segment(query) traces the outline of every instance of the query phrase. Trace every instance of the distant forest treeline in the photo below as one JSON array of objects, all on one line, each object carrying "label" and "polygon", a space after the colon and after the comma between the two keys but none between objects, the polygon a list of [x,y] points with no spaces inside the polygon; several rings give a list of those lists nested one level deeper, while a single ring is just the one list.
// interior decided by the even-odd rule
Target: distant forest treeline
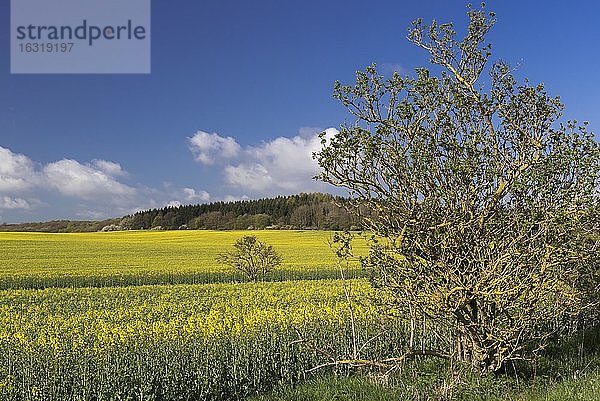
[{"label": "distant forest treeline", "polygon": [[38,222],[14,224],[0,224],[0,232],[45,232],[49,233],[84,232],[93,232],[102,230],[105,227],[119,224],[122,218],[117,218],[113,219],[98,221],[82,221],[56,220],[44,222]]},{"label": "distant forest treeline", "polygon": [[246,200],[231,202],[218,202],[207,204],[172,207],[168,207],[140,212],[121,219],[120,225],[125,229],[145,229],[160,228],[172,230],[181,228],[198,229],[231,230],[236,229],[263,229],[267,228],[340,230],[350,228],[358,224],[358,219],[347,212],[342,206],[347,200],[343,198],[321,193],[311,193],[254,200]]},{"label": "distant forest treeline", "polygon": [[98,221],[54,221],[38,223],[10,224],[0,225],[0,231],[78,232],[89,232],[105,230],[122,230],[161,229],[165,230],[186,229],[204,229],[223,230],[246,229],[305,229],[338,230],[357,228],[359,224],[359,219],[349,214],[343,206],[348,200],[344,198],[320,193],[302,194],[255,200],[246,200],[231,202],[217,202],[206,204],[180,206],[142,211],[120,218]]}]

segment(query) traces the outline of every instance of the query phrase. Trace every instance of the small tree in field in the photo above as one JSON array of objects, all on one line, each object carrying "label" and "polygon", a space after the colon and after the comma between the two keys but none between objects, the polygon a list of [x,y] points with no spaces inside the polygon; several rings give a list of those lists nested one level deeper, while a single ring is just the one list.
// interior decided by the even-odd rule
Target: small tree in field
[{"label": "small tree in field", "polygon": [[430,54],[430,61],[442,71],[437,77],[424,68],[416,70],[416,77],[380,76],[373,65],[357,75],[355,85],[335,84],[334,95],[356,118],[356,122],[345,126],[332,138],[323,137],[324,149],[315,155],[322,170],[319,179],[349,190],[353,211],[370,210],[364,224],[373,234],[369,255],[362,264],[375,270],[374,284],[395,301],[395,305],[415,322],[433,322],[430,327],[438,329],[437,346],[444,349],[428,353],[470,362],[483,373],[500,370],[508,361],[534,357],[567,319],[578,313],[592,310],[598,293],[597,267],[600,235],[599,198],[600,146],[583,123],[559,122],[563,107],[558,98],[550,97],[541,84],[518,83],[510,67],[501,61],[488,66],[492,46],[484,38],[497,20],[483,9],[468,11],[470,22],[463,40],[457,39],[452,24],[423,25],[420,19],[414,22],[407,39]]},{"label": "small tree in field", "polygon": [[237,240],[233,245],[234,249],[219,254],[217,258],[218,262],[229,266],[245,274],[253,282],[264,279],[266,275],[278,266],[281,265],[282,259],[272,246],[259,241],[256,236],[250,235],[245,235]]}]

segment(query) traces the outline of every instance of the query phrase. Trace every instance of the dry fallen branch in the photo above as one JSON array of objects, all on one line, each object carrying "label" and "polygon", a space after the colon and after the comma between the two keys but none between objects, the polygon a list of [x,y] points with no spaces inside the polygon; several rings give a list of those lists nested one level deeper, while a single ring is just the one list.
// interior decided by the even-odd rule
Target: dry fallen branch
[{"label": "dry fallen branch", "polygon": [[356,368],[363,367],[370,367],[390,370],[406,361],[408,359],[418,356],[431,356],[446,359],[450,359],[450,355],[438,350],[409,350],[400,357],[388,358],[381,360],[357,359],[345,359],[335,360],[331,362],[321,364],[305,371],[306,374],[323,368],[344,365]]}]

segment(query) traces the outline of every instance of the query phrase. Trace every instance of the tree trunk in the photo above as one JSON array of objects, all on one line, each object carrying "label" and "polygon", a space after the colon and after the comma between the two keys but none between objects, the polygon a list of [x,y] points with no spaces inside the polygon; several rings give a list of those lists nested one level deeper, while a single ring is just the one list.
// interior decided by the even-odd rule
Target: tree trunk
[{"label": "tree trunk", "polygon": [[497,344],[479,340],[487,337],[482,333],[477,333],[476,328],[470,328],[457,321],[455,336],[455,347],[456,359],[462,362],[469,363],[472,367],[483,375],[495,372],[502,368],[503,362]]}]

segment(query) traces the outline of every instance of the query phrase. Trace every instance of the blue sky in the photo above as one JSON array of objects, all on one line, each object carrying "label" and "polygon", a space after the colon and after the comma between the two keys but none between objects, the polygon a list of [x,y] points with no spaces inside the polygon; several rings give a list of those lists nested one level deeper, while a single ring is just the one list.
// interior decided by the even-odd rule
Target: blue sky
[{"label": "blue sky", "polygon": [[[174,204],[257,197],[329,189],[310,179],[316,170],[309,156],[318,144],[314,135],[321,130],[338,127],[349,116],[331,96],[333,81],[352,82],[355,71],[375,62],[385,71],[399,70],[409,74],[417,67],[427,65],[427,56],[404,39],[411,20],[420,16],[427,22],[434,18],[441,22],[454,21],[458,28],[466,26],[465,2],[455,1],[262,1],[152,1],[152,73],[147,75],[126,75],[10,74],[9,0],[0,3],[0,216],[0,222],[34,221],[63,218],[94,219],[123,215],[138,209]],[[530,78],[531,82],[544,82],[551,94],[560,95],[566,106],[566,117],[590,121],[593,132],[600,128],[600,23],[600,6],[594,1],[504,1],[487,1],[487,8],[496,12],[499,20],[489,37],[494,46],[492,58],[520,64],[519,75]]]}]

